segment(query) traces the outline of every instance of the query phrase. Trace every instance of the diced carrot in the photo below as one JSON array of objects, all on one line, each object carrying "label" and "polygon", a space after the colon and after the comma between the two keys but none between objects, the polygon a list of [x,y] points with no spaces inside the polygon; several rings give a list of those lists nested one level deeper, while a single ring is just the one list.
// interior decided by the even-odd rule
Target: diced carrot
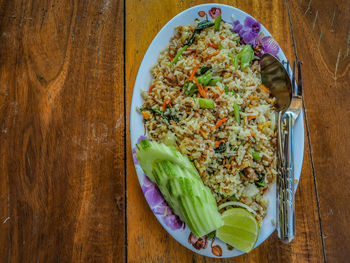
[{"label": "diced carrot", "polygon": [[206,92],[203,88],[199,83],[196,77],[193,77],[194,81],[195,79],[196,86],[197,84],[199,94],[204,98],[208,97],[207,96]]},{"label": "diced carrot", "polygon": [[260,84],[260,88],[267,93],[270,94],[270,92],[263,83],[261,86]]},{"label": "diced carrot", "polygon": [[225,68],[228,68],[230,66],[227,64],[225,64]]},{"label": "diced carrot", "polygon": [[251,133],[251,136],[255,136],[257,134],[255,133]]},{"label": "diced carrot", "polygon": [[209,43],[208,46],[210,47],[214,47],[212,48],[218,49],[218,44]]},{"label": "diced carrot", "polygon": [[224,41],[225,37],[221,35],[219,36],[222,41],[223,39]]},{"label": "diced carrot", "polygon": [[146,118],[146,120],[150,118],[151,114],[150,113],[146,111],[142,111],[142,113],[144,117],[145,120]]},{"label": "diced carrot", "polygon": [[175,76],[173,74],[170,79],[173,80],[175,79]]},{"label": "diced carrot", "polygon": [[163,106],[162,107],[164,112],[166,110],[166,106],[169,102],[169,99],[165,99],[163,103]]},{"label": "diced carrot", "polygon": [[214,56],[215,56],[221,51],[219,50],[209,55],[205,58],[203,59],[206,60],[207,60]]},{"label": "diced carrot", "polygon": [[194,68],[189,78],[190,81],[193,79],[196,73],[196,72],[198,69],[200,65],[200,63],[198,63]]},{"label": "diced carrot", "polygon": [[226,122],[228,119],[229,118],[225,118],[221,119],[221,120],[217,122],[216,126],[215,126],[217,130],[222,124],[222,123]]},{"label": "diced carrot", "polygon": [[219,91],[222,95],[224,92],[225,91],[219,88]]},{"label": "diced carrot", "polygon": [[151,93],[153,89],[156,85],[155,83],[154,85],[152,85],[149,89],[148,93],[151,94]]},{"label": "diced carrot", "polygon": [[188,48],[187,47],[187,51],[194,52],[196,51],[196,49]]},{"label": "diced carrot", "polygon": [[253,116],[248,116],[247,118],[248,120],[257,118],[258,116],[259,115],[255,115]]}]

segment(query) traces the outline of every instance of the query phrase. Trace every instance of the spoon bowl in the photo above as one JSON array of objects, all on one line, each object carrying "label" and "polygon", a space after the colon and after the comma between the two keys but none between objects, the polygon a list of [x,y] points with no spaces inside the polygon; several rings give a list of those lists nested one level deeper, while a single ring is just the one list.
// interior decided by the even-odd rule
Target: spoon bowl
[{"label": "spoon bowl", "polygon": [[292,87],[290,78],[288,73],[282,63],[275,57],[269,53],[265,53],[262,57],[260,62],[261,74],[262,83],[268,88],[271,93],[276,99],[276,104],[275,106],[278,111],[283,111],[283,112],[287,110],[291,102],[292,98]]}]

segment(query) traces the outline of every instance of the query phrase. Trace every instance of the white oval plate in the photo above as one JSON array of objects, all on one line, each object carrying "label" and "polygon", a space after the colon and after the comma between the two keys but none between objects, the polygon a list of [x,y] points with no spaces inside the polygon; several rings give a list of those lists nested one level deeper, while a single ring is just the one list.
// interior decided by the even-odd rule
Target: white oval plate
[{"label": "white oval plate", "polygon": [[[136,107],[143,105],[143,100],[141,96],[141,90],[147,90],[150,85],[151,79],[151,66],[157,62],[160,51],[166,47],[174,33],[174,27],[181,25],[186,25],[194,22],[195,18],[204,19],[199,17],[198,12],[203,11],[209,14],[209,10],[214,7],[222,9],[222,20],[231,23],[235,21],[239,28],[239,22],[242,27],[240,32],[247,32],[248,28],[244,28],[249,22],[245,21],[247,17],[251,21],[252,17],[246,13],[238,9],[231,6],[220,4],[203,4],[188,9],[175,16],[164,26],[153,40],[148,49],[143,59],[137,75],[133,93],[130,117],[130,124],[131,144],[133,152],[135,168],[143,192],[154,214],[166,231],[185,247],[199,254],[211,257],[218,257],[213,252],[212,246],[219,246],[222,251],[222,257],[235,257],[244,253],[236,249],[228,250],[226,244],[218,239],[211,240],[203,239],[197,240],[192,236],[190,236],[190,230],[177,216],[173,214],[161,195],[157,187],[148,180],[140,166],[139,166],[135,157],[135,144],[144,137],[144,127],[141,114],[136,111]],[[274,184],[266,196],[269,201],[267,214],[262,223],[259,234],[259,237],[255,247],[259,246],[263,242],[274,232],[275,228],[274,222],[276,211],[275,205],[276,201],[275,194],[276,190]],[[294,161],[295,165],[294,176],[297,181],[299,181],[302,166],[304,147],[304,127],[302,114],[301,113],[294,126]],[[271,37],[271,35],[264,26],[260,24],[260,33],[267,37]],[[280,48],[276,56],[282,61],[288,61]]]}]

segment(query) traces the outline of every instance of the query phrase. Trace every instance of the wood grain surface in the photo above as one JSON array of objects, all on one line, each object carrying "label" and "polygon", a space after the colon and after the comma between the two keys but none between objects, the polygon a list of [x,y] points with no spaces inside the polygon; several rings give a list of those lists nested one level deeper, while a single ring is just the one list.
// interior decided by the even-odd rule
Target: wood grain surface
[{"label": "wood grain surface", "polygon": [[[173,16],[190,7],[210,1],[102,0],[67,1],[29,0],[0,0],[0,262],[220,262],[348,262],[350,257],[350,205],[349,177],[350,83],[350,6],[348,0],[295,0],[289,2],[298,57],[303,63],[303,72],[307,126],[302,174],[296,196],[296,237],[291,245],[283,245],[274,234],[260,246],[247,255],[225,260],[205,258],[188,250],[174,240],[161,226],[150,210],[139,186],[133,164],[129,137],[130,121],[129,116],[133,86],[140,63],[150,43],[157,33]],[[254,16],[271,32],[289,59],[294,59],[286,1],[234,0],[217,2],[234,6]]]},{"label": "wood grain surface", "polygon": [[350,198],[350,191],[346,188],[350,183],[350,155],[349,151],[350,147],[349,133],[350,125],[350,58],[349,54],[350,42],[350,1],[336,1],[326,6],[324,1],[318,0],[311,1],[291,1],[291,13],[294,18],[294,26],[298,55],[303,62],[304,74],[305,100],[308,118],[315,177],[317,185],[324,251],[326,259],[330,262],[348,262],[350,257],[350,229],[349,224],[350,208],[349,204]]},{"label": "wood grain surface", "polygon": [[0,189],[0,262],[123,262],[125,249],[124,244],[124,143],[123,49],[123,1],[28,1],[2,0],[0,4]]}]

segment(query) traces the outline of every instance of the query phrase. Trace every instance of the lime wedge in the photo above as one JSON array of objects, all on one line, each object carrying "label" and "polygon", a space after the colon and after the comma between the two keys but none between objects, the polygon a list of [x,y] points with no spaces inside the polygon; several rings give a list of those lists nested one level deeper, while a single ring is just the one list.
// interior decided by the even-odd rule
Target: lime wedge
[{"label": "lime wedge", "polygon": [[234,208],[227,210],[222,214],[222,218],[225,224],[217,230],[216,236],[223,241],[228,244],[244,252],[248,253],[253,249],[256,242],[258,238],[259,231],[259,227],[258,223],[255,218],[251,213],[246,210],[242,208]]}]

